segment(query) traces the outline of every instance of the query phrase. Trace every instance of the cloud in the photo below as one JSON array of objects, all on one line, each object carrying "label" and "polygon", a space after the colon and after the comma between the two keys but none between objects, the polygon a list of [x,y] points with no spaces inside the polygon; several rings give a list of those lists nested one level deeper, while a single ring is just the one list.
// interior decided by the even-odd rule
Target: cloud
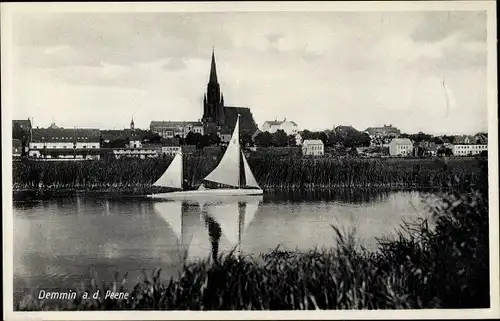
[{"label": "cloud", "polygon": [[[401,127],[403,131],[461,131],[485,126],[485,96],[486,44],[481,37],[486,21],[481,12],[451,12],[451,22],[447,22],[447,13],[398,12],[239,12],[235,13],[133,13],[42,15],[19,16],[13,29],[14,45],[13,83],[16,90],[14,101],[16,117],[34,116],[44,122],[51,113],[69,124],[96,124],[105,128],[127,126],[133,113],[137,126],[147,127],[152,119],[178,120],[201,118],[201,103],[208,79],[212,46],[215,46],[219,82],[227,105],[250,106],[258,124],[276,117],[296,120],[302,128],[330,128],[335,124],[350,124],[359,129],[389,123]],[[443,77],[455,97],[456,107],[446,120],[441,112],[445,103],[442,86]]]},{"label": "cloud", "polygon": [[414,30],[411,35],[412,39],[418,42],[434,42],[442,40],[457,33],[460,34],[461,39],[465,41],[477,41],[486,42],[486,11],[453,11],[451,12],[427,12],[423,14],[423,18],[421,22]]}]

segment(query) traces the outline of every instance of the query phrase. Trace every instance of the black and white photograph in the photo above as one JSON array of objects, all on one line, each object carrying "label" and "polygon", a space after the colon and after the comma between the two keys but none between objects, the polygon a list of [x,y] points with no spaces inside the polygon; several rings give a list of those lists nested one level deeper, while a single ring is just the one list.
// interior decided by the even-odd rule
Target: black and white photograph
[{"label": "black and white photograph", "polygon": [[257,318],[342,318],[473,317],[499,317],[498,154],[496,11],[495,1],[393,2],[315,2],[43,3],[2,3],[2,182],[4,250],[4,306],[6,319],[89,319]]}]

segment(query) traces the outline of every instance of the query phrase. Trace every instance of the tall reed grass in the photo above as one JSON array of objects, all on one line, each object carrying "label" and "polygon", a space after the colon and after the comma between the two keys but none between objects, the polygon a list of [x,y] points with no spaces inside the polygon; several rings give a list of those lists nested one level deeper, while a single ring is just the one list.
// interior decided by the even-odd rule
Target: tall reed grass
[{"label": "tall reed grass", "polygon": [[[248,156],[248,161],[259,184],[266,190],[289,189],[301,190],[312,189],[351,188],[429,188],[453,186],[476,186],[479,180],[478,159],[473,158],[425,159],[364,159],[348,158],[285,156],[266,153]],[[155,180],[159,178],[171,162],[171,158],[161,158],[159,159],[123,159],[108,161],[93,161],[75,162],[55,161],[51,162],[25,161],[13,163],[13,190],[33,189],[58,190],[66,189],[110,191],[128,191],[147,192]],[[184,177],[193,187],[201,184],[203,178],[216,167],[221,155],[208,157],[196,155],[186,155],[184,161]]]},{"label": "tall reed grass", "polygon": [[[45,302],[27,297],[14,307],[18,310],[40,310],[47,309],[70,310],[103,310],[126,309],[154,310],[270,310],[347,309],[488,308],[489,304],[489,247],[487,170],[482,164],[483,184],[466,191],[452,190],[443,194],[440,202],[429,204],[429,210],[435,215],[432,222],[422,220],[404,223],[396,238],[379,238],[379,249],[371,251],[359,246],[353,233],[345,233],[334,227],[332,235],[336,237],[336,244],[328,249],[313,249],[307,252],[290,251],[278,249],[258,256],[247,256],[231,253],[219,254],[215,246],[211,257],[197,262],[185,262],[180,276],[162,282],[159,270],[144,276],[144,280],[136,285],[130,293],[131,298],[127,300],[75,300],[68,302]],[[107,289],[126,291],[124,286],[126,279],[117,279],[113,284],[93,285],[86,289],[90,294],[100,288],[101,293]],[[212,229],[209,235],[218,235]]]}]

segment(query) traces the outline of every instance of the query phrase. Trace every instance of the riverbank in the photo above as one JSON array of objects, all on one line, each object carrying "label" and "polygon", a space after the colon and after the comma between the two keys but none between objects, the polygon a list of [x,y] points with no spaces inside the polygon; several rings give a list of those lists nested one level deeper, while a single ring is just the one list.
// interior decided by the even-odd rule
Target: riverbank
[{"label": "riverbank", "polygon": [[[129,292],[125,291],[126,277],[117,277],[115,284],[86,284],[74,300],[38,300],[35,294],[15,303],[15,310],[162,310],[244,310],[347,309],[407,309],[430,308],[489,308],[489,254],[488,201],[487,186],[483,185],[477,189],[450,192],[443,195],[441,201],[429,209],[433,214],[432,224],[424,220],[404,225],[395,239],[380,239],[378,248],[372,251],[363,248],[357,243],[355,234],[344,233],[336,228],[332,228],[332,235],[337,237],[337,246],[326,249],[312,249],[307,252],[276,250],[257,256],[240,257],[235,254],[221,254],[217,252],[216,228],[211,225],[206,226],[212,238],[212,257],[204,260],[192,262],[186,261],[180,275],[169,280],[162,280],[160,270],[150,273]],[[104,293],[112,289],[129,293],[129,298],[117,300],[105,299]],[[98,290],[102,293],[101,299],[82,299],[83,292],[94,293]]]},{"label": "riverbank", "polygon": [[[350,188],[375,188],[384,189],[459,187],[477,186],[481,179],[479,165],[485,159],[456,157],[448,158],[409,159],[370,159],[348,158],[284,156],[278,155],[255,155],[249,154],[248,161],[258,182],[266,190],[306,190]],[[29,160],[13,163],[13,189],[16,196],[27,192],[46,193],[56,193],[60,191],[84,191],[98,193],[144,194],[151,193],[151,186],[167,168],[172,159],[123,159],[107,161],[67,162],[62,161],[42,162]],[[219,156],[208,157],[193,155],[187,155],[184,160],[184,176],[191,186],[198,186],[202,180],[219,163]]]}]

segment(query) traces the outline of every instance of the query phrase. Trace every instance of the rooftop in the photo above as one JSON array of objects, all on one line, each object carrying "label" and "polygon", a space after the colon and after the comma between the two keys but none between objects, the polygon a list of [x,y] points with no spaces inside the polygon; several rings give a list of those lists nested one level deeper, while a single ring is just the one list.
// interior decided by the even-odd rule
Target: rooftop
[{"label": "rooftop", "polygon": [[151,127],[167,127],[167,128],[171,127],[186,126],[190,125],[195,126],[203,126],[201,122],[199,121],[151,121],[150,126]]},{"label": "rooftop", "polygon": [[311,140],[304,140],[303,145],[323,145],[323,141],[318,139],[315,139]]},{"label": "rooftop", "polygon": [[408,138],[395,138],[391,140],[391,144],[393,141],[394,143],[403,144],[413,144],[411,140]]},{"label": "rooftop", "polygon": [[71,129],[55,128],[36,128],[32,130],[32,140],[35,141],[60,142],[67,142],[76,140],[79,141],[100,142],[100,129],[78,128]]}]

